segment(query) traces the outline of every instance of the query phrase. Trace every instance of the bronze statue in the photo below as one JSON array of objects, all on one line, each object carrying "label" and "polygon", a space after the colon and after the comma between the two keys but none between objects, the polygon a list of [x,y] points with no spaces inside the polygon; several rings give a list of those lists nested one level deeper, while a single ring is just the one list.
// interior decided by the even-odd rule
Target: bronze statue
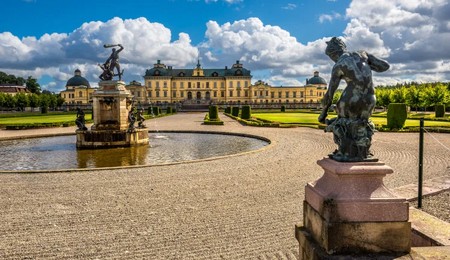
[{"label": "bronze statue", "polygon": [[146,126],[144,124],[145,119],[144,114],[144,110],[142,109],[140,109],[138,115],[138,127],[141,128],[145,128]]},{"label": "bronze statue", "polygon": [[75,122],[78,128],[78,130],[81,130],[86,131],[87,129],[87,127],[85,125],[85,115],[84,111],[80,108],[78,106],[77,111],[76,118]]},{"label": "bronze statue", "polygon": [[128,119],[129,125],[128,130],[129,132],[133,132],[135,128],[135,123],[136,119],[135,115],[135,111],[134,107],[131,107],[128,114]]},{"label": "bronze statue", "polygon": [[[354,161],[377,160],[373,158],[370,151],[371,141],[374,130],[374,124],[369,120],[375,106],[376,100],[371,71],[383,72],[389,69],[389,64],[385,61],[374,56],[364,51],[348,52],[345,43],[337,37],[333,37],[327,44],[325,53],[335,62],[332,71],[328,89],[322,101],[323,107],[322,112],[318,118],[319,122],[327,124],[325,132],[333,132],[335,141],[339,148],[329,157],[342,162]],[[331,106],[334,94],[343,78],[347,84],[336,106],[337,117],[330,120],[326,119],[328,110]]]},{"label": "bronze statue", "polygon": [[[120,70],[119,55],[120,52],[124,49],[122,45],[120,44],[105,44],[103,48],[120,47],[117,51],[116,48],[112,48],[112,52],[108,59],[107,59],[103,65],[98,65],[102,68],[103,72],[99,77],[102,80],[112,80],[114,76],[119,76],[119,80],[121,80],[122,79],[123,71]],[[116,69],[118,74],[114,74],[114,69]]]}]

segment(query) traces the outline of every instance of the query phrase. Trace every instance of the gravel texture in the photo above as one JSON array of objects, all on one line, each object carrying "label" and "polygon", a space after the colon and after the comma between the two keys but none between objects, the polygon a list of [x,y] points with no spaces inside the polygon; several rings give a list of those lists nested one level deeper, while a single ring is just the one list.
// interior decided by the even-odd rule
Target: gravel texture
[{"label": "gravel texture", "polygon": [[[422,199],[422,206],[421,210],[440,219],[450,223],[450,191],[448,190],[443,192],[436,194],[438,195],[427,196]],[[417,201],[412,201],[414,202],[410,202],[410,205],[417,208]]]},{"label": "gravel texture", "polygon": [[[29,174],[0,174],[0,259],[56,259],[67,258],[98,259],[102,258],[125,259],[291,259],[297,258],[298,244],[294,236],[294,224],[302,222],[302,205],[305,184],[322,176],[322,170],[315,162],[335,149],[331,135],[319,130],[304,128],[260,128],[243,126],[223,115],[225,126],[207,126],[201,125],[205,113],[184,113],[148,121],[148,129],[165,130],[199,130],[236,132],[260,135],[272,140],[272,145],[258,151],[211,160],[170,165],[119,169]],[[418,133],[375,133],[373,149],[377,157],[393,168],[395,172],[385,178],[385,185],[391,188],[417,182]],[[450,162],[448,153],[441,145],[426,137],[424,179],[450,175]],[[74,132],[73,127],[42,131],[0,131],[0,138],[52,132]],[[435,138],[450,148],[450,135],[434,134]]]}]

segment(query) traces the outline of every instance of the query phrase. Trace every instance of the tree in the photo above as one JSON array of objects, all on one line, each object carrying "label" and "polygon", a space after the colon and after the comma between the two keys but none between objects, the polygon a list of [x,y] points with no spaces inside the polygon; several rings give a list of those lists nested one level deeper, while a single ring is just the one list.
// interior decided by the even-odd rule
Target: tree
[{"label": "tree", "polygon": [[39,105],[41,109],[41,113],[45,114],[46,113],[48,112],[48,108],[50,103],[49,96],[45,94],[43,94],[39,96]]},{"label": "tree", "polygon": [[411,107],[415,107],[416,112],[418,111],[418,107],[422,106],[423,104],[423,98],[420,89],[415,85],[411,85],[411,87],[407,89],[406,100],[407,105]]},{"label": "tree", "polygon": [[434,106],[438,104],[445,104],[448,102],[449,96],[449,92],[447,91],[447,87],[440,83],[433,86],[431,84],[427,84],[423,92],[424,92],[424,99],[423,99],[425,106],[430,107]]},{"label": "tree", "polygon": [[5,97],[5,102],[4,106],[8,108],[12,109],[16,107],[16,100],[12,95],[6,94]]},{"label": "tree", "polygon": [[407,92],[405,87],[403,86],[401,87],[395,88],[391,93],[391,103],[404,103],[406,102],[406,98]]},{"label": "tree", "polygon": [[26,88],[32,93],[40,94],[41,93],[41,89],[39,84],[36,79],[29,76],[26,81]]},{"label": "tree", "polygon": [[384,108],[385,110],[387,107],[391,102],[391,90],[386,88],[377,88],[375,89],[376,99],[376,105]]},{"label": "tree", "polygon": [[16,105],[17,107],[20,111],[24,111],[25,109],[29,104],[29,100],[27,95],[23,93],[20,93],[15,96],[16,101]]},{"label": "tree", "polygon": [[39,106],[39,96],[37,94],[33,93],[30,95],[29,96],[29,106],[33,109]]}]

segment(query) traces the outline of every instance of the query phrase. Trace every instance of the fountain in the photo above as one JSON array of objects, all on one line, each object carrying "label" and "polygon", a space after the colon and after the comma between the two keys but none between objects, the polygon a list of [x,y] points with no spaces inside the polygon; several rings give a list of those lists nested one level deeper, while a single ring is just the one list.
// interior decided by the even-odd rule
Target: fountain
[{"label": "fountain", "polygon": [[[144,145],[149,143],[148,132],[141,123],[137,129],[134,125],[136,116],[133,105],[133,98],[130,92],[125,88],[125,84],[121,79],[123,71],[120,71],[120,66],[118,62],[118,53],[123,50],[122,44],[111,45],[103,45],[107,48],[119,46],[120,50],[112,49],[112,53],[105,63],[99,66],[104,70],[100,76],[99,89],[93,93],[93,110],[94,124],[89,131],[83,124],[77,123],[79,129],[76,131],[77,139],[76,145],[78,149],[91,148],[126,147],[136,145]],[[113,80],[113,76],[119,76],[119,80]],[[116,67],[118,74],[113,74]],[[76,119],[79,122],[83,120]]]}]

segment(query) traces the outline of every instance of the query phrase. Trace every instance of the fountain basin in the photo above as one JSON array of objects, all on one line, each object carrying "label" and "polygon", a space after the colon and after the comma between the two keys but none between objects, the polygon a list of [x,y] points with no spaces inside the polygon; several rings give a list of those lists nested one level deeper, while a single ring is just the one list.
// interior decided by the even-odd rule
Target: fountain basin
[{"label": "fountain basin", "polygon": [[150,145],[145,145],[100,149],[76,149],[76,135],[31,138],[0,141],[0,163],[2,167],[1,172],[26,172],[57,171],[116,167],[148,166],[177,163],[216,158],[258,150],[270,145],[270,140],[263,137],[247,135],[216,132],[149,132]]}]

